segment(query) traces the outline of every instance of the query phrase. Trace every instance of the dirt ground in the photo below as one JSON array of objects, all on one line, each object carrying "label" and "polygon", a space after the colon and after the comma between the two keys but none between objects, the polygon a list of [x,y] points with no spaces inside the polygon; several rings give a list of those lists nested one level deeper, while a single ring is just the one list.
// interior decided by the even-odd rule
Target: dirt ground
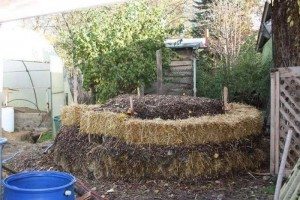
[{"label": "dirt ground", "polygon": [[[258,172],[250,172],[232,175],[215,180],[208,180],[201,182],[184,182],[174,181],[152,180],[129,181],[111,180],[105,180],[96,182],[92,180],[85,179],[92,187],[96,187],[96,191],[102,195],[103,199],[136,199],[140,200],[153,199],[207,199],[211,200],[215,199],[219,200],[232,199],[240,200],[245,199],[272,199],[272,195],[274,191],[274,178],[270,176],[266,175],[267,170],[267,166]],[[8,138],[8,143],[4,146],[4,160],[14,155],[16,155],[4,165],[16,171],[33,170],[61,170],[51,162],[51,155],[43,153],[48,146],[51,145],[52,141],[34,144],[24,141],[20,141],[20,133],[13,133],[9,134],[5,134],[4,137]],[[5,177],[9,174],[6,170]],[[84,178],[73,174],[78,178]]]}]

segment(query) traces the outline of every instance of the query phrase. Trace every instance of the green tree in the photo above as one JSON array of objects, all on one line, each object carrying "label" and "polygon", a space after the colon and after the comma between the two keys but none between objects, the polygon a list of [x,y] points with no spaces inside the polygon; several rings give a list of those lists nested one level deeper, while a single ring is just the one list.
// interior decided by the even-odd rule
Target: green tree
[{"label": "green tree", "polygon": [[[262,55],[255,50],[255,36],[250,36],[241,47],[240,53],[230,71],[230,76],[227,76],[228,81],[229,95],[230,101],[237,102],[242,102],[256,106],[260,108],[266,108],[269,96],[269,77],[271,61],[265,63],[262,59]],[[198,87],[199,95],[214,98],[221,98],[221,93],[223,86],[225,75],[220,68],[211,66],[217,66],[218,64],[212,57],[211,55],[207,55],[207,52],[202,53],[203,62],[210,65],[203,65],[199,62],[199,74]]]},{"label": "green tree", "polygon": [[62,46],[69,55],[73,55],[72,59],[75,66],[80,68],[84,78],[83,84],[85,88],[91,90],[96,96],[96,100],[103,101],[120,93],[130,92],[142,84],[149,85],[154,81],[155,77],[156,62],[155,55],[156,50],[163,49],[164,53],[164,60],[167,64],[170,52],[164,48],[164,39],[175,29],[169,29],[165,20],[163,10],[158,7],[150,7],[146,4],[142,2],[135,2],[112,8],[108,8],[100,10],[94,10],[87,12],[85,18],[90,19],[84,24],[80,23],[71,27],[66,34],[68,39],[62,40]]}]

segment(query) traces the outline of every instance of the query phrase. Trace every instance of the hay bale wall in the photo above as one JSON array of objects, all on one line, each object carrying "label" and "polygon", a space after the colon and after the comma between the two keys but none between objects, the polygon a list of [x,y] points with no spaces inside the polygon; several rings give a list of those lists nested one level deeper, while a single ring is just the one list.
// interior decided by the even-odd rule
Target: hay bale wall
[{"label": "hay bale wall", "polygon": [[90,105],[78,104],[74,104],[72,105],[66,106],[62,108],[61,113],[61,120],[62,124],[67,126],[78,125],[80,124],[82,116],[85,112],[92,110],[99,105]]},{"label": "hay bale wall", "polygon": [[83,105],[70,106],[63,109],[62,118],[63,127],[55,142],[54,161],[65,170],[82,173],[97,179],[108,178],[121,178],[125,179],[138,178],[180,179],[185,180],[217,177],[224,174],[247,170],[256,170],[265,158],[265,154],[261,149],[259,135],[262,129],[263,122],[261,112],[252,107],[241,104],[230,104],[231,110],[224,114],[173,120],[151,119],[141,119],[132,117],[126,114],[106,111],[100,111],[96,108]]},{"label": "hay bale wall", "polygon": [[63,125],[69,125],[80,124],[80,129],[82,133],[103,135],[107,136],[116,137],[128,143],[141,144],[173,145],[180,146],[186,146],[209,143],[218,143],[226,141],[238,140],[251,135],[260,134],[263,126],[263,120],[261,112],[252,107],[241,104],[231,104],[232,109],[228,113],[212,116],[204,116],[196,118],[192,118],[179,120],[163,120],[159,119],[147,120],[131,118],[122,113],[117,113],[102,111],[91,111],[87,109],[83,112],[83,107],[70,108],[69,115],[65,115],[67,119],[62,120]]},{"label": "hay bale wall", "polygon": [[221,175],[249,170],[254,170],[258,168],[266,157],[260,146],[258,138],[253,136],[241,140],[228,143],[198,145],[191,147],[180,147],[152,145],[144,145],[128,144],[116,138],[97,135],[93,135],[90,143],[87,134],[81,134],[76,126],[70,127],[64,126],[55,143],[55,151],[54,153],[55,163],[59,165],[65,170],[75,173],[80,173],[84,174],[90,178],[94,178],[101,181],[103,178],[126,179],[139,179],[143,178],[160,179],[167,179],[194,180],[206,178],[215,178]]}]

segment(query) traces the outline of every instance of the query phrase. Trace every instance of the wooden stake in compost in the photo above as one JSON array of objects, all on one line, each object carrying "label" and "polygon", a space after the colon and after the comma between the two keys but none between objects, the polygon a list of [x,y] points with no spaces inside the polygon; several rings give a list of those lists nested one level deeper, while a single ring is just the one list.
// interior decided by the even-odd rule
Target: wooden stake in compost
[{"label": "wooden stake in compost", "polygon": [[227,111],[229,110],[228,99],[228,88],[225,86],[223,89],[223,96],[224,106],[224,110]]},{"label": "wooden stake in compost", "polygon": [[276,184],[276,188],[274,198],[274,200],[279,200],[280,195],[280,191],[282,184],[282,180],[284,175],[287,158],[289,151],[293,131],[289,129],[285,144],[283,153],[282,158],[280,165],[278,176]]},{"label": "wooden stake in compost", "polygon": [[163,79],[162,72],[162,50],[158,50],[156,51],[156,55],[157,71],[157,92],[158,94],[162,94],[163,93],[162,90]]},{"label": "wooden stake in compost", "polygon": [[78,104],[78,71],[75,67],[74,71],[73,80],[73,87],[74,99],[74,103],[77,104]]},{"label": "wooden stake in compost", "polygon": [[130,107],[127,112],[127,114],[132,115],[134,114],[133,99],[131,96],[129,99],[130,103]]},{"label": "wooden stake in compost", "polygon": [[144,84],[142,84],[138,87],[137,88],[137,93],[138,97],[144,96]]}]

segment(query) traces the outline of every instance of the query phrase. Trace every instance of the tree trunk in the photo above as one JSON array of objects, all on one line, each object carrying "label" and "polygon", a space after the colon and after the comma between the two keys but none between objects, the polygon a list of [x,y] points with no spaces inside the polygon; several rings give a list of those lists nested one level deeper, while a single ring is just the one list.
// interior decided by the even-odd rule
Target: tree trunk
[{"label": "tree trunk", "polygon": [[274,57],[275,67],[280,68],[278,67],[300,66],[300,25],[299,27],[300,21],[300,4],[299,0],[274,0],[272,20],[274,45]]}]

